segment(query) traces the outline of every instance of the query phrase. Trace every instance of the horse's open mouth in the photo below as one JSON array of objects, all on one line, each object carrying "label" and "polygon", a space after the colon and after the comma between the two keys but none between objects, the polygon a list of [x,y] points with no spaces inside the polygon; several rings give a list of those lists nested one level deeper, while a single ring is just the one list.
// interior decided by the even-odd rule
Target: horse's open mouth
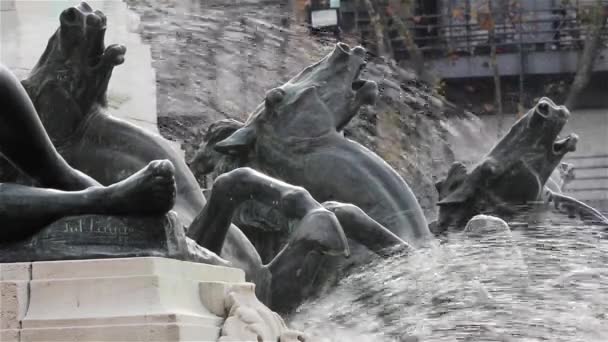
[{"label": "horse's open mouth", "polygon": [[353,91],[357,91],[361,89],[367,82],[370,82],[367,80],[361,79],[361,73],[366,66],[366,63],[362,63],[354,76],[352,82],[351,87]]},{"label": "horse's open mouth", "polygon": [[366,80],[357,80],[353,82],[352,83],[352,89],[353,91],[357,91],[364,87],[363,86],[369,81]]},{"label": "horse's open mouth", "polygon": [[578,136],[575,134],[570,134],[568,137],[561,139],[556,140],[553,144],[552,148],[554,155],[563,155],[569,152],[572,152],[576,150],[576,145],[578,141]]}]

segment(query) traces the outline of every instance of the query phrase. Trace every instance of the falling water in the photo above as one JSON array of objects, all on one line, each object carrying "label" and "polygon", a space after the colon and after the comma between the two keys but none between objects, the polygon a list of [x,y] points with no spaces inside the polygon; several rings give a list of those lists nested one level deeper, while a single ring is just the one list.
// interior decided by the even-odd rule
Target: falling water
[{"label": "falling water", "polygon": [[588,225],[562,225],[554,223],[549,225],[541,225],[475,238],[462,233],[450,235],[443,244],[431,249],[421,250],[409,256],[397,256],[384,260],[378,260],[353,272],[328,294],[317,300],[306,303],[291,318],[291,324],[314,335],[316,341],[532,341],[605,342],[608,338],[608,241],[602,238],[602,228]]}]

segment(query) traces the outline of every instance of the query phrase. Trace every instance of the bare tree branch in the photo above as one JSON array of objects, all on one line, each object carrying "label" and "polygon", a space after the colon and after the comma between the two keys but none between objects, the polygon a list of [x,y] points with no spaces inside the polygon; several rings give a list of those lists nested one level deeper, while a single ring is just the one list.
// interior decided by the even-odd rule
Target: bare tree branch
[{"label": "bare tree branch", "polygon": [[497,60],[496,39],[495,29],[496,25],[494,13],[494,9],[492,0],[490,0],[488,4],[489,16],[490,25],[488,31],[488,36],[490,44],[491,52],[490,57],[493,74],[495,94],[495,103],[498,116],[503,114],[501,83],[500,73]]}]

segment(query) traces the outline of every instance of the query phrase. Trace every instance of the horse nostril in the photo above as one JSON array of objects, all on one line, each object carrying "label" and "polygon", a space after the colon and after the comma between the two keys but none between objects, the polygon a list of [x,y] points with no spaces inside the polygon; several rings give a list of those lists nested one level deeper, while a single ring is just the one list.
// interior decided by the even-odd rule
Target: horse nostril
[{"label": "horse nostril", "polygon": [[72,23],[76,21],[78,14],[76,9],[72,7],[63,11],[61,15],[61,22],[64,23]]},{"label": "horse nostril", "polygon": [[549,115],[549,106],[547,103],[541,102],[537,107],[537,112],[543,116],[546,117]]},{"label": "horse nostril", "polygon": [[340,42],[336,45],[339,45],[337,46],[343,50],[343,51],[348,52],[350,51],[350,47],[347,44]]},{"label": "horse nostril", "polygon": [[361,47],[362,46],[358,46],[354,48],[353,47],[352,51],[354,55],[364,58],[366,56],[366,52],[365,48]]},{"label": "horse nostril", "polygon": [[99,27],[102,23],[102,19],[98,16],[95,14],[90,14],[86,16],[86,25],[88,26],[95,27]]}]

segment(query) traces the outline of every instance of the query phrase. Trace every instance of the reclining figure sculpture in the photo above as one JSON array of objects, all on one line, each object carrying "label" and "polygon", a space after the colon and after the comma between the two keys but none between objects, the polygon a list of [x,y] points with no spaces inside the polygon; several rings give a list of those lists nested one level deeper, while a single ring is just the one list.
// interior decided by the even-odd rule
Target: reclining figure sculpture
[{"label": "reclining figure sculpture", "polygon": [[0,241],[4,242],[17,241],[35,233],[53,221],[65,216],[85,214],[118,215],[147,215],[164,213],[172,208],[175,200],[175,183],[173,178],[174,168],[168,160],[154,160],[128,178],[108,186],[103,186],[92,178],[72,168],[58,153],[47,135],[27,94],[10,71],[0,64],[0,146],[0,152],[11,164],[33,180],[39,186],[33,187],[16,184],[4,183],[0,185]]},{"label": "reclining figure sculpture", "polygon": [[[257,296],[272,308],[288,310],[314,291],[316,268],[327,254],[349,256],[347,236],[359,241],[375,252],[399,244],[407,246],[403,241],[352,205],[341,205],[336,214],[320,204],[303,188],[285,183],[248,168],[241,168],[221,176],[216,181],[208,203],[186,164],[165,140],[142,129],[106,114],[106,92],[113,68],[124,61],[125,47],[117,44],[104,48],[106,17],[85,3],[62,11],[59,29],[52,35],[41,58],[21,86],[13,75],[3,66],[1,77],[2,125],[1,151],[12,164],[36,181],[36,188],[3,183],[0,193],[2,208],[0,242],[9,242],[34,236],[54,220],[65,216],[87,214],[118,215],[162,215],[171,209],[183,230],[201,246],[218,255],[245,271],[247,280],[255,283]],[[241,231],[231,223],[232,212],[241,202],[252,199],[273,206],[294,223],[295,227],[287,245],[268,265],[263,265],[254,247]],[[225,261],[209,252],[207,262],[220,263]]]}]

